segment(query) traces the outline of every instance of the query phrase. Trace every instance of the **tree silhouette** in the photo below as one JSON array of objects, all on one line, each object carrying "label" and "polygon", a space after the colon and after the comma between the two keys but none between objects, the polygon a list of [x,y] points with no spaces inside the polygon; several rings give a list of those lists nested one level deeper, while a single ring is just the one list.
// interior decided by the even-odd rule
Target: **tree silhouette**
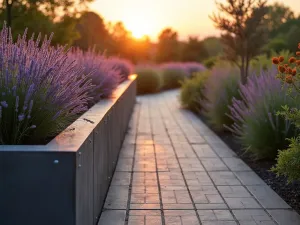
[{"label": "tree silhouette", "polygon": [[109,41],[109,33],[107,29],[106,28],[103,18],[101,17],[97,14],[93,12],[85,12],[81,17],[78,24],[77,25],[77,29],[80,35],[80,38],[74,42],[74,45],[80,47],[81,49],[86,50],[90,47],[94,47],[98,50],[102,51],[106,49],[108,45],[107,44]]},{"label": "tree silhouette", "polygon": [[182,61],[193,62],[191,61],[198,62],[196,61],[200,62],[209,57],[209,54],[206,49],[203,42],[198,40],[198,38],[196,37],[189,37],[188,42],[184,44],[181,54],[181,59]]},{"label": "tree silhouette", "polygon": [[157,54],[156,58],[157,62],[159,62],[178,61],[180,56],[180,49],[177,32],[172,30],[171,28],[165,28],[160,34],[158,39],[159,39],[157,47]]},{"label": "tree silhouette", "polygon": [[220,3],[216,3],[220,14],[214,14],[210,17],[217,28],[224,32],[221,37],[224,45],[224,55],[226,59],[234,63],[239,67],[241,75],[241,82],[246,83],[249,71],[249,66],[250,60],[259,54],[261,49],[267,40],[267,30],[264,23],[264,18],[268,11],[266,4],[266,1],[258,0],[226,0],[226,4]]}]

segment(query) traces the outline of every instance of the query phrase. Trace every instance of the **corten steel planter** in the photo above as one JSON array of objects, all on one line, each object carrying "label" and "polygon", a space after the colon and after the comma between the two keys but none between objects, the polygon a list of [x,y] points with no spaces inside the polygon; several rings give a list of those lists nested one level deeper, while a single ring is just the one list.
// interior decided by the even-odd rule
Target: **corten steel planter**
[{"label": "corten steel planter", "polygon": [[118,156],[127,128],[135,102],[136,92],[136,81],[135,76],[131,76],[130,80],[126,81],[119,86],[110,99],[100,101],[65,130],[46,145],[27,146],[23,145],[0,145],[0,225],[92,225],[96,224],[100,215],[108,189],[116,164]]}]

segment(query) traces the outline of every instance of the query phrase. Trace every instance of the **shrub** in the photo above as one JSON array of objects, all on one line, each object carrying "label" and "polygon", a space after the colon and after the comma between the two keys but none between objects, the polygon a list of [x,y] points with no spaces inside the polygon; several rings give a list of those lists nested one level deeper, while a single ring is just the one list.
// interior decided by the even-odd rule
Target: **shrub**
[{"label": "shrub", "polygon": [[112,68],[117,70],[118,72],[119,70],[119,74],[120,78],[119,81],[122,82],[129,78],[127,77],[133,73],[133,66],[130,61],[116,57],[112,57],[107,61],[112,64]]},{"label": "shrub", "polygon": [[33,37],[27,41],[26,38],[26,32],[14,43],[8,28],[4,26],[0,34],[0,97],[0,143],[3,144],[37,144],[42,142],[65,129],[68,125],[82,113],[87,110],[87,104],[90,99],[86,92],[93,87],[90,81],[85,78],[82,74],[82,68],[75,66],[74,62],[70,62],[63,47],[54,48],[50,46],[51,38],[45,38],[40,44],[40,35],[35,41]]},{"label": "shrub", "polygon": [[238,87],[239,87],[240,75],[239,70],[236,68],[220,64],[220,66],[215,66],[211,72],[210,76],[209,76],[205,85],[204,92],[205,100],[202,104],[203,108],[204,108],[203,113],[206,118],[213,128],[220,131],[224,129],[224,125],[229,125],[233,123],[232,119],[227,116],[230,110],[228,106],[231,106],[233,96],[238,98],[239,94]]},{"label": "shrub", "polygon": [[[300,169],[299,165],[300,161],[300,134],[298,134],[298,137],[290,139],[290,143],[288,149],[279,152],[276,166],[271,169],[278,174],[276,175],[283,175],[287,177],[289,182],[296,180],[300,180]],[[298,69],[300,68],[300,51],[296,51],[296,57],[290,57],[287,64],[282,62],[283,56],[273,58],[272,60],[274,64],[279,64],[278,67],[279,74],[276,75],[282,82],[284,84],[288,85],[288,94],[294,99],[299,102],[300,92],[300,74]],[[296,108],[292,108],[287,105],[286,104],[278,114],[289,120],[300,130],[300,107]],[[298,49],[300,49],[300,42],[298,45]],[[286,60],[289,58],[285,58]]]},{"label": "shrub", "polygon": [[189,74],[186,69],[184,65],[180,63],[168,63],[161,65],[161,66],[163,86],[164,89],[170,89],[179,88],[182,81],[189,76]]},{"label": "shrub", "polygon": [[217,57],[211,57],[207,59],[203,62],[205,67],[209,69],[212,69],[216,64],[216,62],[220,59]]},{"label": "shrub", "polygon": [[201,109],[201,104],[204,99],[204,93],[203,95],[204,87],[205,83],[208,77],[208,72],[203,72],[199,73],[196,73],[194,77],[191,79],[185,79],[183,83],[181,88],[180,97],[181,103],[183,107],[186,107],[193,111],[197,111]]},{"label": "shrub", "polygon": [[192,62],[186,62],[185,64],[184,62],[182,66],[185,67],[186,72],[187,70],[188,77],[193,77],[195,73],[202,72],[206,70],[206,67],[201,64],[202,63]]},{"label": "shrub", "polygon": [[79,49],[76,49],[69,54],[70,58],[76,62],[78,68],[83,68],[83,73],[91,79],[93,84],[95,87],[89,90],[88,94],[92,97],[90,102],[90,106],[97,102],[102,98],[110,96],[113,91],[117,86],[119,82],[121,71],[117,68],[116,63],[116,58],[107,58],[103,55],[99,55],[93,50],[89,49],[86,53]]},{"label": "shrub", "polygon": [[291,182],[295,180],[300,180],[300,166],[299,168],[300,162],[300,137],[296,137],[298,138],[294,138],[290,139],[290,143],[288,149],[279,151],[277,162],[276,166],[272,168],[272,171],[277,173],[278,175],[282,175],[287,177],[289,182]]},{"label": "shrub", "polygon": [[232,131],[244,148],[251,152],[256,159],[268,158],[273,159],[275,158],[279,149],[284,149],[288,143],[286,139],[294,136],[296,131],[295,126],[288,120],[277,115],[277,111],[281,109],[282,105],[287,105],[293,107],[300,106],[300,103],[286,96],[286,88],[282,89],[279,81],[274,76],[276,73],[274,69],[268,71],[264,71],[258,76],[253,76],[249,77],[246,85],[240,85],[240,89],[242,100],[233,99],[233,103],[229,110],[231,110],[230,117],[234,120],[234,124],[229,129]]},{"label": "shrub", "polygon": [[[267,70],[272,69],[272,61],[270,61],[269,57],[265,54],[264,54],[256,57],[250,61],[250,73],[255,74],[260,74],[262,70]],[[281,51],[280,54],[282,56],[286,59],[284,63],[287,63],[287,60],[291,54],[289,51]],[[276,54],[273,50],[270,54],[275,56]]]},{"label": "shrub", "polygon": [[136,68],[137,78],[137,93],[140,94],[154,93],[160,90],[161,86],[161,77],[157,68],[148,66],[141,66]]}]

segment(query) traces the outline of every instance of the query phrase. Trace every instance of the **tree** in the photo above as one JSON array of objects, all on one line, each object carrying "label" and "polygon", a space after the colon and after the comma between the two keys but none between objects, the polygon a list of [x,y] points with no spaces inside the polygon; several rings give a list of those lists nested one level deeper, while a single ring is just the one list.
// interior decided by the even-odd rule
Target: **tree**
[{"label": "tree", "polygon": [[189,38],[188,42],[184,43],[181,55],[181,60],[184,61],[189,61],[200,62],[209,57],[209,55],[205,47],[203,42],[199,41],[197,37],[189,37]]},{"label": "tree", "polygon": [[222,43],[220,38],[216,37],[208,37],[203,40],[203,42],[204,46],[208,52],[209,56],[209,57],[213,57],[220,56],[223,52],[223,48]]},{"label": "tree", "polygon": [[11,27],[12,25],[12,21],[16,16],[17,18],[18,14],[13,15],[13,8],[23,6],[27,8],[34,8],[42,12],[46,15],[53,17],[51,18],[59,17],[63,16],[67,14],[71,14],[76,15],[76,14],[86,8],[84,7],[87,3],[92,1],[94,0],[0,0],[0,4],[1,4],[3,9],[5,9],[6,13],[6,21],[8,26]]},{"label": "tree", "polygon": [[180,53],[180,49],[177,32],[172,30],[171,28],[165,28],[160,34],[158,39],[159,39],[157,47],[157,54],[156,58],[157,62],[177,61],[179,60]]},{"label": "tree", "polygon": [[125,27],[123,23],[119,21],[120,22],[118,22],[114,24],[110,23],[108,26],[109,31],[111,39],[111,46],[110,53],[116,55],[118,55],[124,58],[131,59],[132,54],[135,50],[133,46],[132,45],[132,39],[131,34]]},{"label": "tree", "polygon": [[258,0],[226,0],[227,4],[217,3],[217,6],[220,12],[218,15],[214,14],[211,18],[217,28],[224,32],[221,37],[224,48],[224,55],[226,59],[236,64],[240,68],[241,79],[242,83],[246,84],[249,71],[249,66],[250,60],[259,54],[267,39],[267,33],[264,24],[264,18],[268,10],[266,5],[266,1]]},{"label": "tree", "polygon": [[98,50],[102,51],[106,50],[107,46],[107,42],[109,41],[109,33],[107,29],[106,28],[103,18],[101,17],[97,14],[93,12],[86,12],[82,14],[82,15],[79,19],[79,21],[76,27],[76,28],[80,35],[80,38],[74,42],[74,45],[79,47],[84,50],[86,50],[90,47],[94,47]]},{"label": "tree", "polygon": [[295,15],[293,11],[288,7],[283,4],[279,3],[276,3],[268,7],[268,11],[266,15],[265,19],[268,29],[270,32],[275,31],[283,24],[290,20],[295,19]]}]

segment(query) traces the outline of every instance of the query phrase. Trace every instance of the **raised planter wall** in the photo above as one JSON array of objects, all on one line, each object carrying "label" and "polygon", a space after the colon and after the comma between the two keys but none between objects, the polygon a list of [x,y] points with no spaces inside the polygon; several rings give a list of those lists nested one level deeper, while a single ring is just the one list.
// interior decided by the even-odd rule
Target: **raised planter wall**
[{"label": "raised planter wall", "polygon": [[114,93],[111,99],[100,101],[71,125],[67,129],[46,145],[21,146],[0,146],[0,225],[95,225],[98,221],[116,164],[118,156],[127,128],[135,102],[136,92],[136,83],[135,76],[131,76],[131,79],[121,84]]}]

